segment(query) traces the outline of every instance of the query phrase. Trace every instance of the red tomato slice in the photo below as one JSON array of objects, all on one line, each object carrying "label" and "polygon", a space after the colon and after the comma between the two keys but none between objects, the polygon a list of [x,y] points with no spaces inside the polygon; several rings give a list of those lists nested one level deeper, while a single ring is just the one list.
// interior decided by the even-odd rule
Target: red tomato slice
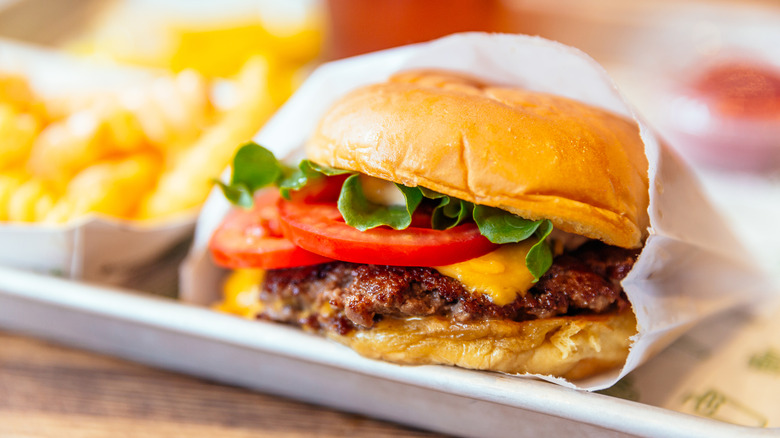
[{"label": "red tomato slice", "polygon": [[277,203],[280,197],[276,189],[262,191],[256,196],[254,208],[248,210],[237,208],[230,212],[213,235],[209,245],[212,257],[218,265],[229,268],[250,268],[277,269],[325,263],[332,260],[298,247],[282,235],[279,226]]},{"label": "red tomato slice", "polygon": [[472,223],[460,225],[449,230],[436,230],[428,228],[410,227],[404,230],[395,230],[385,227],[380,227],[365,231],[360,231],[346,224],[343,220],[335,204],[308,204],[281,200],[279,204],[280,222],[284,235],[297,245],[309,251],[338,260],[360,263],[405,266],[440,266],[464,261],[486,254],[499,246],[491,242],[479,233],[478,227]]}]

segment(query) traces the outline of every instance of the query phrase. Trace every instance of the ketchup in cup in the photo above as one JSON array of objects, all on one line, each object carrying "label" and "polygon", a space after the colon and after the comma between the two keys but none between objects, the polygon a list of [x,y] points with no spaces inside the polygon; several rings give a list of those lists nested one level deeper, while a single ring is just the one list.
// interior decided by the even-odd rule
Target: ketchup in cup
[{"label": "ketchup in cup", "polygon": [[743,61],[734,61],[713,65],[696,75],[682,87],[669,108],[670,138],[694,159],[704,164],[726,169],[754,171],[776,169],[780,163],[780,68],[765,64]]}]

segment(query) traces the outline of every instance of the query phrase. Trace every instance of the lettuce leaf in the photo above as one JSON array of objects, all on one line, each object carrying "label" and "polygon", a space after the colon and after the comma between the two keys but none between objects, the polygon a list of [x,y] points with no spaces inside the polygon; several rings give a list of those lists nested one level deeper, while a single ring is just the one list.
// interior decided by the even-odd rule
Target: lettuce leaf
[{"label": "lettuce leaf", "polygon": [[538,239],[537,243],[532,246],[526,256],[526,266],[534,277],[534,282],[537,282],[544,273],[551,267],[553,260],[552,252],[550,246],[546,240],[553,230],[552,222],[548,220],[544,220],[537,229],[534,234]]},{"label": "lettuce leaf", "polygon": [[254,201],[253,194],[258,189],[272,185],[279,186],[281,195],[286,199],[290,198],[289,191],[298,190],[306,186],[310,181],[328,176],[352,173],[354,172],[322,166],[308,160],[302,160],[297,169],[289,166],[277,160],[273,153],[256,143],[250,142],[239,148],[233,159],[231,179],[229,185],[215,179],[222,190],[224,195],[230,202],[245,208],[252,208]]},{"label": "lettuce leaf", "polygon": [[538,239],[526,255],[526,266],[534,277],[534,282],[538,281],[543,274],[551,267],[553,258],[550,247],[546,240],[554,228],[550,220],[541,220],[533,221],[521,218],[509,212],[497,208],[481,206],[475,206],[473,216],[481,234],[488,238],[491,242],[500,244],[521,242],[534,236]]},{"label": "lettuce leaf", "polygon": [[405,198],[405,206],[399,206],[395,205],[389,206],[373,203],[366,198],[358,174],[346,178],[337,202],[338,208],[347,224],[359,230],[363,231],[380,226],[388,226],[397,230],[405,229],[411,224],[412,215],[422,200],[422,194],[418,189],[410,188],[400,185],[396,185]]},{"label": "lettuce leaf", "polygon": [[481,234],[488,238],[491,242],[500,244],[520,242],[529,238],[537,231],[543,221],[533,221],[525,219],[504,210],[492,207],[478,205],[474,207],[473,214],[475,222],[479,228]]},{"label": "lettuce leaf", "polygon": [[431,199],[440,199],[439,203],[433,210],[431,224],[433,229],[443,230],[452,228],[464,222],[472,217],[473,204],[469,202],[454,198],[448,196],[425,188],[420,187],[418,188],[425,197]]},{"label": "lettuce leaf", "polygon": [[221,188],[226,198],[231,202],[245,208],[252,208],[254,201],[253,195],[256,190],[278,182],[284,175],[288,167],[280,163],[270,151],[254,143],[248,143],[240,148],[234,156],[230,184],[225,184],[219,180],[215,181]]}]

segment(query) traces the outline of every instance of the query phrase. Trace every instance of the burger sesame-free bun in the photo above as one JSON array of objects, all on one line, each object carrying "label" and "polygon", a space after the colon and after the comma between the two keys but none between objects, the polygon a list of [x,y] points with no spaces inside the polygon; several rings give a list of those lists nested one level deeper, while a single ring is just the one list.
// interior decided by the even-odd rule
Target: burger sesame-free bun
[{"label": "burger sesame-free bun", "polygon": [[446,318],[434,316],[420,318],[402,319],[385,318],[369,330],[356,330],[345,337],[329,331],[328,336],[347,345],[364,356],[405,364],[445,364],[474,369],[497,371],[514,374],[526,373],[558,376],[573,380],[580,379],[623,364],[627,357],[632,337],[637,333],[636,321],[632,310],[628,308],[619,313],[557,317],[519,322],[503,320],[487,320],[470,323],[459,323]]},{"label": "burger sesame-free bun", "polygon": [[608,244],[629,248],[640,247],[648,225],[647,213],[648,195],[647,161],[637,125],[612,113],[566,98],[514,88],[489,85],[459,74],[440,71],[415,71],[398,74],[387,82],[359,88],[338,101],[325,116],[306,147],[307,157],[320,164],[355,171],[409,186],[421,186],[477,204],[498,207],[528,219],[550,219],[557,229],[601,240]]}]

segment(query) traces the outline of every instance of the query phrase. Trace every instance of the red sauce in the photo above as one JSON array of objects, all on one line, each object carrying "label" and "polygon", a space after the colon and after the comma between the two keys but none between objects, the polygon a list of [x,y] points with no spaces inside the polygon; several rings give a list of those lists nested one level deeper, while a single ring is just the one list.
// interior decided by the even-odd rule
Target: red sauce
[{"label": "red sauce", "polygon": [[723,116],[744,119],[780,119],[780,71],[768,66],[763,66],[746,63],[732,63],[716,66],[700,76],[693,84],[693,88],[708,104],[711,110]]}]

